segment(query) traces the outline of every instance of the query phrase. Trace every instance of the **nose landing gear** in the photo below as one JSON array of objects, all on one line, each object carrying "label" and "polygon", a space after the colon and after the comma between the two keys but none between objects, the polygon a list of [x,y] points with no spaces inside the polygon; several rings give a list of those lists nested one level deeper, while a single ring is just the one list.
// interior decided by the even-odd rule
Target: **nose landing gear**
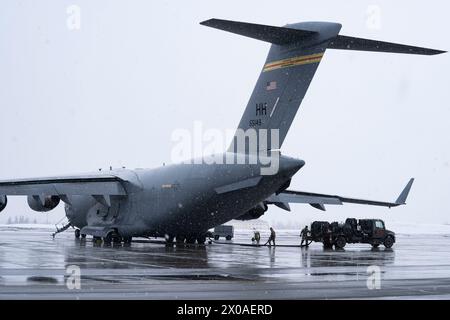
[{"label": "nose landing gear", "polygon": [[113,243],[115,245],[120,245],[123,240],[123,239],[119,234],[119,233],[115,231],[110,231],[103,239],[103,240],[105,244],[109,244]]}]

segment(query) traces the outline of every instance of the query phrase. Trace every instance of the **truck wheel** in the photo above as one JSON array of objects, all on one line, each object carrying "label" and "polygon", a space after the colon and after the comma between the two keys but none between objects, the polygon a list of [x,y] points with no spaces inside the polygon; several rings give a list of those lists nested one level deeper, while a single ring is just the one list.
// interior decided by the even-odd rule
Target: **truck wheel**
[{"label": "truck wheel", "polygon": [[233,238],[229,235],[227,237],[226,235],[226,240],[229,241]]},{"label": "truck wheel", "polygon": [[335,247],[339,249],[343,249],[344,248],[346,244],[346,240],[343,236],[339,236],[336,240],[335,245]]},{"label": "truck wheel", "polygon": [[387,236],[384,241],[384,243],[383,243],[386,248],[391,248],[393,246],[394,242],[394,240],[392,236]]},{"label": "truck wheel", "polygon": [[215,235],[214,238],[214,240],[217,240],[215,241],[219,240],[220,237],[217,235]]}]

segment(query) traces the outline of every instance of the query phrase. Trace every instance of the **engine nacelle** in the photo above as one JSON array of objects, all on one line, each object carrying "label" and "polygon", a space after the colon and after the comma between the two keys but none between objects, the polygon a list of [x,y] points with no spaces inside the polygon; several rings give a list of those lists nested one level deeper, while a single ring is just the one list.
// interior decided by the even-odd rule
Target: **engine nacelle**
[{"label": "engine nacelle", "polygon": [[7,204],[7,196],[5,195],[0,195],[0,212],[1,212],[6,208]]},{"label": "engine nacelle", "polygon": [[238,220],[244,221],[257,219],[265,213],[268,209],[268,207],[266,203],[264,202],[262,202],[250,210],[246,213],[235,219]]},{"label": "engine nacelle", "polygon": [[27,201],[30,208],[35,211],[40,212],[47,212],[57,207],[61,199],[57,196],[44,196],[44,201],[41,201],[40,197],[36,196],[28,196]]}]

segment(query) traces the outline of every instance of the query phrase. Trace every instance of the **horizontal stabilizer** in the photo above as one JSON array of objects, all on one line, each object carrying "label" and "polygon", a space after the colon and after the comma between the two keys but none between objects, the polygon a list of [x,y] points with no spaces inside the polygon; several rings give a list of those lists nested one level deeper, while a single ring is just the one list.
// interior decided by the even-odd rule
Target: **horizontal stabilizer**
[{"label": "horizontal stabilizer", "polygon": [[[281,148],[291,126],[319,65],[327,49],[334,49],[353,50],[431,55],[443,53],[444,51],[339,35],[342,25],[339,23],[314,21],[289,24],[282,27],[224,20],[215,18],[201,22],[202,25],[268,42],[272,44],[263,67],[235,134],[227,151],[242,154],[255,154]],[[266,134],[265,139],[259,139],[259,143],[250,143],[250,139],[243,137],[242,133],[251,132],[257,135]],[[315,204],[321,204],[321,202],[309,202]],[[338,197],[332,201],[340,201]]]},{"label": "horizontal stabilizer", "polygon": [[[210,19],[199,23],[202,25],[226,31],[259,40],[279,45],[284,45],[301,41],[319,34],[319,32],[297,28],[293,28],[289,25],[284,27],[280,27],[257,24],[217,19]],[[332,49],[349,50],[364,51],[408,54],[429,55],[434,55],[447,52],[446,51],[414,46],[354,37],[341,35],[337,35],[328,43],[327,48]]]},{"label": "horizontal stabilizer", "polygon": [[249,23],[232,21],[217,19],[211,19],[200,23],[202,25],[226,31],[248,37],[267,42],[279,45],[283,45],[300,41],[316,34],[318,32],[311,31],[271,26]]},{"label": "horizontal stabilizer", "polygon": [[378,52],[399,53],[407,54],[430,55],[434,55],[444,53],[447,51],[444,51],[426,48],[393,43],[373,40],[339,35],[329,43],[328,48],[333,49],[349,50],[366,51]]}]

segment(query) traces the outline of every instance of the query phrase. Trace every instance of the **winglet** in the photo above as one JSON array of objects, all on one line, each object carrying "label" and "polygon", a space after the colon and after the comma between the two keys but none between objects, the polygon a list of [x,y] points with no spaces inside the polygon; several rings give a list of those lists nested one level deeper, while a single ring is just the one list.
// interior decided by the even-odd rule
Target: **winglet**
[{"label": "winglet", "polygon": [[410,191],[411,188],[414,181],[414,178],[411,178],[399,196],[395,202],[398,205],[402,205],[406,204],[406,200]]}]

